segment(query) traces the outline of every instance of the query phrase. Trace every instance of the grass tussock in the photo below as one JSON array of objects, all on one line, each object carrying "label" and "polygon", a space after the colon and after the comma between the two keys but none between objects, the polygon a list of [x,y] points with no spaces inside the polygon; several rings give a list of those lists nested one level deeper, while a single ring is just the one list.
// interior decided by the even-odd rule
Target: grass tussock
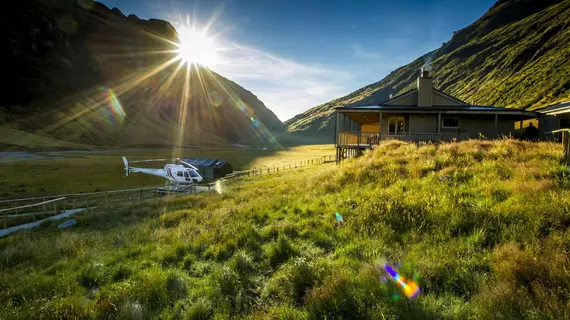
[{"label": "grass tussock", "polygon": [[[212,193],[138,204],[109,213],[90,212],[77,216],[78,225],[70,230],[58,230],[53,226],[0,239],[0,301],[0,319],[46,318],[139,319],[161,318],[166,319],[380,319],[384,318],[503,319],[570,318],[570,230],[570,180],[567,169],[561,165],[562,151],[558,145],[505,140],[417,145],[394,141],[381,144],[376,150],[337,166],[333,164],[249,180],[232,185],[223,196]],[[379,260],[398,264],[401,274],[417,280],[423,291],[417,299],[407,300],[391,282],[383,283]],[[344,224],[336,223],[335,212],[343,215]]]}]

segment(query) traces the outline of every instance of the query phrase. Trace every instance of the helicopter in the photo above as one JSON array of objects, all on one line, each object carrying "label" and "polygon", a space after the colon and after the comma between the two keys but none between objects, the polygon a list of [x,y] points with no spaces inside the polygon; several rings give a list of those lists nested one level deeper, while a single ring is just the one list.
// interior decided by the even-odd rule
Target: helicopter
[{"label": "helicopter", "polygon": [[196,184],[202,181],[203,177],[198,173],[198,169],[194,166],[178,158],[173,159],[175,163],[173,164],[165,164],[163,168],[156,169],[154,168],[139,168],[130,166],[131,163],[154,162],[159,162],[172,161],[168,159],[159,159],[128,161],[123,155],[122,159],[125,167],[126,176],[128,176],[132,173],[144,173],[165,178],[168,183],[184,185]]}]

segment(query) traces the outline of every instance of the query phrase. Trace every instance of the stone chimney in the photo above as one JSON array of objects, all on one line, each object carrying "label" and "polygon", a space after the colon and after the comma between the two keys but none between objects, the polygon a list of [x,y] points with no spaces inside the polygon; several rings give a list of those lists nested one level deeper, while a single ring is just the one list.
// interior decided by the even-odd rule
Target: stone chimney
[{"label": "stone chimney", "polygon": [[421,74],[417,81],[418,93],[418,107],[433,107],[432,93],[433,83],[433,79],[429,75],[429,71],[423,67],[421,70]]}]

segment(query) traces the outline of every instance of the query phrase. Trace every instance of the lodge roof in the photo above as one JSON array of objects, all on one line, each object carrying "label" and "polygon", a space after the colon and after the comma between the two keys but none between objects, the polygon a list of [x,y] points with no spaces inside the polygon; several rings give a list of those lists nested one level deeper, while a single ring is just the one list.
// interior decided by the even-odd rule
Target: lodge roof
[{"label": "lodge roof", "polygon": [[566,113],[570,112],[570,101],[566,101],[557,104],[548,106],[537,110],[538,111],[545,114],[549,115],[553,115],[562,113]]},{"label": "lodge roof", "polygon": [[395,106],[374,105],[370,106],[345,106],[336,108],[337,111],[355,111],[353,112],[362,111],[394,111],[430,113],[444,112],[449,113],[457,112],[460,113],[467,113],[504,114],[523,115],[527,116],[538,117],[539,113],[534,111],[529,111],[517,109],[503,108],[488,106],[469,105],[463,106],[438,106],[428,107],[406,106]]}]

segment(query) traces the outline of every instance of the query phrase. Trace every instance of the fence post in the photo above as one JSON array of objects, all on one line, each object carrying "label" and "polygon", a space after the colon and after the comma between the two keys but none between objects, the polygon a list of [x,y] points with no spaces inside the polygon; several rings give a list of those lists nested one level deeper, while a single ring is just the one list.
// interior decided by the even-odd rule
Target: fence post
[{"label": "fence post", "polygon": [[262,173],[263,169],[261,168],[259,168],[259,175],[262,176]]},{"label": "fence post", "polygon": [[53,214],[54,216],[57,215],[57,206],[55,200],[53,203]]},{"label": "fence post", "polygon": [[86,205],[86,209],[89,208],[89,196],[87,196]]},{"label": "fence post", "polygon": [[65,213],[66,209],[66,198],[64,198],[62,202],[63,202],[62,209],[63,213]]},{"label": "fence post", "polygon": [[140,189],[140,200],[144,199],[143,198],[143,189]]},{"label": "fence post", "polygon": [[75,194],[73,197],[73,210],[77,209],[76,208],[76,201],[77,197]]},{"label": "fence post", "polygon": [[8,228],[7,227],[7,211],[4,211],[4,229]]},{"label": "fence post", "polygon": [[36,220],[36,206],[34,206],[33,209],[32,214],[33,222],[37,221]]},{"label": "fence post", "polygon": [[[43,206],[43,210],[44,214],[47,213],[46,204],[44,203]],[[47,200],[44,198],[42,198],[42,202],[46,202],[45,201]]]},{"label": "fence post", "polygon": [[108,213],[110,213],[110,207],[108,203],[108,192],[105,192],[105,206],[107,210]]}]

